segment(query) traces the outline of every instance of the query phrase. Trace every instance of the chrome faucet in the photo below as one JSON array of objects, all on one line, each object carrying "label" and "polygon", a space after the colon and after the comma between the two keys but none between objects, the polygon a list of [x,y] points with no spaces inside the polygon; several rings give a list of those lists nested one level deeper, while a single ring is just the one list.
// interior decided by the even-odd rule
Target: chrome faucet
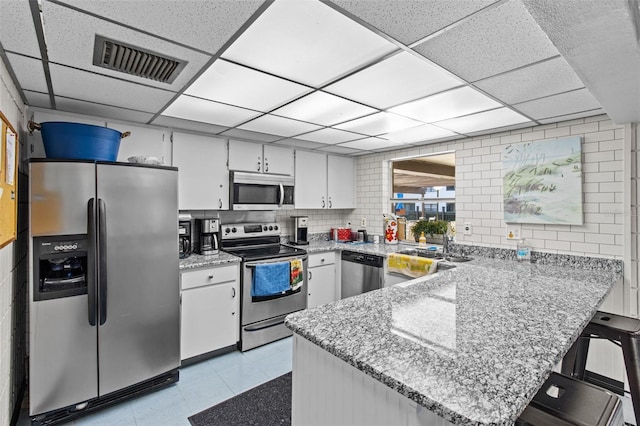
[{"label": "chrome faucet", "polygon": [[453,241],[453,237],[452,236],[447,234],[443,234],[443,245],[442,249],[444,254],[449,254],[449,243]]}]

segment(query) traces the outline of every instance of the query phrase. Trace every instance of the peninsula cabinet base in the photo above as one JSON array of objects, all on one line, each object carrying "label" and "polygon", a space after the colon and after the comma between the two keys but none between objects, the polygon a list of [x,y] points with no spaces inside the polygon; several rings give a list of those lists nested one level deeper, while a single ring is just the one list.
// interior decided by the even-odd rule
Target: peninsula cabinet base
[{"label": "peninsula cabinet base", "polygon": [[352,366],[298,335],[294,333],[293,352],[292,410],[292,426],[321,425],[386,425],[409,426],[417,425],[448,426],[452,424],[401,394],[379,382]]}]

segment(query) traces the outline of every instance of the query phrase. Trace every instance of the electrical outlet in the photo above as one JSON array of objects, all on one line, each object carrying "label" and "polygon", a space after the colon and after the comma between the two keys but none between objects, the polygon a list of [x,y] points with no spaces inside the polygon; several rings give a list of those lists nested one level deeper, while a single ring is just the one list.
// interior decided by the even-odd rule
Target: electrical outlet
[{"label": "electrical outlet", "polygon": [[366,223],[366,218],[361,218],[361,227],[365,227],[367,226]]},{"label": "electrical outlet", "polygon": [[510,225],[508,224],[506,228],[506,238],[509,240],[519,240],[520,238],[521,232],[521,228],[520,226]]},{"label": "electrical outlet", "polygon": [[467,222],[466,221],[463,225],[463,234],[466,235],[470,235],[472,234],[472,230],[471,223]]}]

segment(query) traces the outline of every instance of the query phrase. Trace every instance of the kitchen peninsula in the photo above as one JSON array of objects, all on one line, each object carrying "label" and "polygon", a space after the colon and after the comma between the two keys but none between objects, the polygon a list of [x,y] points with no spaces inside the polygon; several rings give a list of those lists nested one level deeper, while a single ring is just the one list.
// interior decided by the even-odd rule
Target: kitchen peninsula
[{"label": "kitchen peninsula", "polygon": [[621,261],[585,262],[574,265],[556,266],[477,257],[474,261],[425,279],[412,281],[410,285],[398,285],[292,314],[287,317],[286,324],[294,333],[292,424],[351,424],[508,425],[514,422],[589,321],[621,275]]}]

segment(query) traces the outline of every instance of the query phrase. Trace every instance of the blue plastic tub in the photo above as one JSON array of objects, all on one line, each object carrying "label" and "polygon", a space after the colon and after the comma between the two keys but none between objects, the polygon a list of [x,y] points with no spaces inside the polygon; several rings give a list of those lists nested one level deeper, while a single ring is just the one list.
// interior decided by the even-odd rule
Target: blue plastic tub
[{"label": "blue plastic tub", "polygon": [[122,133],[110,128],[79,123],[63,122],[42,122],[40,126],[46,157],[54,159],[70,159],[91,160],[116,161],[118,154],[121,139],[129,134],[128,132]]}]

